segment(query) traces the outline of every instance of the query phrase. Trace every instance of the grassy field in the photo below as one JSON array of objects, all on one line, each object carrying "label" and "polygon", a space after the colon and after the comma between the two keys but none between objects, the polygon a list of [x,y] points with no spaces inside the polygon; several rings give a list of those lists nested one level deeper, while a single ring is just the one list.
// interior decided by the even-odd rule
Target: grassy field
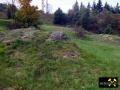
[{"label": "grassy field", "polygon": [[[117,43],[113,43],[112,41],[108,40],[109,42],[103,41],[104,37],[100,37],[99,35],[91,34],[87,34],[86,37],[81,39],[76,37],[74,33],[71,28],[68,28],[56,26],[41,25],[41,30],[22,30],[23,33],[34,32],[33,37],[27,40],[22,40],[19,35],[20,32],[21,34],[21,30],[9,31],[5,32],[3,31],[6,37],[0,41],[0,90],[120,90],[120,86],[118,89],[100,89],[98,86],[98,81],[99,77],[106,77],[104,76],[111,77],[109,76],[115,77],[119,77],[120,75],[120,49],[119,42]],[[70,40],[58,42],[56,41],[49,41],[47,40],[49,33],[55,31],[63,31],[68,35],[69,39]],[[78,55],[78,57],[72,58],[63,58],[63,52],[65,52],[66,51],[77,51]]]}]

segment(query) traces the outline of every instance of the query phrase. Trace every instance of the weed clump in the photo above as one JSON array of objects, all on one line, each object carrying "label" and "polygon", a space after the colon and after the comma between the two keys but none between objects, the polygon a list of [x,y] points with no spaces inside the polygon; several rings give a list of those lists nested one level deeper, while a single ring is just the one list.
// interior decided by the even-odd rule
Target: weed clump
[{"label": "weed clump", "polygon": [[16,40],[10,43],[10,48],[13,49],[17,49],[17,47],[27,45],[29,43],[20,39],[16,39]]},{"label": "weed clump", "polygon": [[80,38],[81,36],[81,38],[84,37],[85,37],[85,31],[84,33],[85,30],[80,26],[75,26],[74,29],[76,36]]}]

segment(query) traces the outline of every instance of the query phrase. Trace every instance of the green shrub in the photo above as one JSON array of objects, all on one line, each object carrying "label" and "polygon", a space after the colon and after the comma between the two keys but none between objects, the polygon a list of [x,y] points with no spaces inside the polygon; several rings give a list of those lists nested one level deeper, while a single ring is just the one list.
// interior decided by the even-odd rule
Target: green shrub
[{"label": "green shrub", "polygon": [[5,45],[1,43],[0,44],[0,54],[6,53],[5,52]]},{"label": "green shrub", "polygon": [[105,34],[112,34],[113,31],[112,30],[111,26],[109,24],[105,29]]},{"label": "green shrub", "polygon": [[0,20],[0,27],[7,27],[7,25],[11,22],[9,20],[1,19]]},{"label": "green shrub", "polygon": [[21,46],[28,44],[26,43],[29,43],[22,40],[19,39],[15,40],[15,41],[11,43],[10,47],[13,49],[15,49],[20,46],[23,45]]}]

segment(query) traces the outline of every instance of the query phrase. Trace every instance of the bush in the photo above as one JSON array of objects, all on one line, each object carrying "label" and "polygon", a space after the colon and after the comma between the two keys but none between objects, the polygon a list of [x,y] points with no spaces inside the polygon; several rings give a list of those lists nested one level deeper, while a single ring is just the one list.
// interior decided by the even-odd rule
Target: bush
[{"label": "bush", "polygon": [[16,19],[19,23],[20,22],[26,27],[32,26],[36,26],[38,23],[39,18],[40,14],[40,12],[39,12],[37,7],[33,6],[30,5],[32,4],[30,4],[32,0],[19,0],[19,2],[21,6],[20,10],[16,12]]},{"label": "bush", "polygon": [[80,26],[75,26],[74,29],[75,33],[77,37],[84,37],[85,35],[84,29]]},{"label": "bush", "polygon": [[17,49],[17,47],[27,45],[29,43],[24,41],[23,41],[19,39],[16,39],[15,41],[11,43],[10,48],[15,49]]},{"label": "bush", "polygon": [[112,34],[113,31],[112,30],[111,26],[109,24],[105,29],[105,34]]}]

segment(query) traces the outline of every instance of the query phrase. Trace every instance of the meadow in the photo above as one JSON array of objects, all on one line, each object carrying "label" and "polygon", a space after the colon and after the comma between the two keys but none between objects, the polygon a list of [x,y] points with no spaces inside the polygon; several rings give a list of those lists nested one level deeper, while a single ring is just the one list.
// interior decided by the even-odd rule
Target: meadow
[{"label": "meadow", "polygon": [[[111,35],[99,35],[91,33],[87,33],[85,37],[83,38],[77,38],[72,28],[63,27],[52,25],[42,25],[40,26],[40,30],[28,28],[27,29],[7,30],[5,27],[5,22],[4,22],[0,20],[0,74],[0,90],[120,90],[120,87],[115,89],[103,89],[99,88],[98,83],[99,76],[100,77],[119,77],[120,75],[120,38],[119,36]],[[62,31],[66,33],[69,38],[68,40],[64,41],[51,41],[47,40],[50,33],[54,31]],[[77,53],[77,57],[64,57],[65,53],[69,51],[72,51]],[[21,37],[20,33],[25,33],[29,34],[30,37],[29,37],[25,40]]]}]

